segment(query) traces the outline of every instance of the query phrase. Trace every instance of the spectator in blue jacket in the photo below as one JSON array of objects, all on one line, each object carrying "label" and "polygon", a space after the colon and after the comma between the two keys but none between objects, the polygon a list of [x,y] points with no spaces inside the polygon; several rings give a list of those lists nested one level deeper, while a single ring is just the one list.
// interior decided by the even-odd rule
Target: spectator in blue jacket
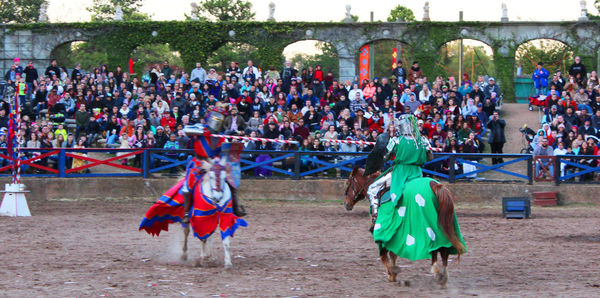
[{"label": "spectator in blue jacket", "polygon": [[533,73],[532,78],[536,91],[536,95],[544,94],[546,93],[546,89],[548,85],[548,80],[549,72],[545,69],[543,67],[543,62],[538,62],[537,66]]}]

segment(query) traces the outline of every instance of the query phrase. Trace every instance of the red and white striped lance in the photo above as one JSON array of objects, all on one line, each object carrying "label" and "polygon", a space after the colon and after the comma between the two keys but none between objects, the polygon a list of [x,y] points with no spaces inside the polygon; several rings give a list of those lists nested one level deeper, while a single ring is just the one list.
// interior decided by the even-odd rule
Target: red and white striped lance
[{"label": "red and white striped lance", "polygon": [[346,140],[328,139],[320,139],[321,142],[339,143],[348,144],[368,145],[374,145],[375,143],[375,142],[351,140]]},{"label": "red and white striped lance", "polygon": [[273,139],[265,138],[249,137],[241,136],[223,135],[211,134],[211,137],[225,138],[228,139],[244,140],[259,141],[263,141],[276,143],[287,144],[298,144],[298,142],[296,141],[285,140]]},{"label": "red and white striped lance", "polygon": [[[325,139],[320,139],[321,142],[339,143],[348,144],[368,145],[375,145],[375,142],[364,141],[348,140]],[[429,146],[426,148],[431,151],[437,152],[441,152],[443,148],[436,148]]]}]

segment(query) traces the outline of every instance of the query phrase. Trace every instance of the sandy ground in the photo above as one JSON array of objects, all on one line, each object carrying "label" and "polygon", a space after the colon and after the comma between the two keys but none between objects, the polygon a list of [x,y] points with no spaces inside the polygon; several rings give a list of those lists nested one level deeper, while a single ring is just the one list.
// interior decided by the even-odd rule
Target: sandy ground
[{"label": "sandy ground", "polygon": [[[458,264],[454,258],[449,266],[450,280],[447,289],[442,289],[431,280],[428,260],[413,262],[399,260],[402,271],[398,278],[412,282],[410,288],[387,282],[377,255],[377,250],[368,233],[367,208],[363,201],[353,213],[344,211],[340,202],[319,203],[309,202],[287,203],[260,201],[246,202],[250,227],[240,230],[232,242],[234,270],[222,269],[222,253],[219,240],[213,243],[215,258],[205,267],[195,268],[192,261],[181,263],[179,257],[182,234],[179,226],[155,239],[136,228],[151,202],[84,201],[80,202],[53,201],[49,202],[29,202],[34,218],[0,218],[0,244],[0,296],[193,296],[223,297],[228,296],[451,296],[492,295],[544,296],[553,295],[590,297],[600,293],[600,258],[597,251],[600,246],[600,209],[589,206],[579,206],[533,209],[534,218],[529,220],[502,220],[500,206],[458,205],[458,216],[469,250]],[[190,253],[197,258],[199,252],[199,240],[193,239]]]}]

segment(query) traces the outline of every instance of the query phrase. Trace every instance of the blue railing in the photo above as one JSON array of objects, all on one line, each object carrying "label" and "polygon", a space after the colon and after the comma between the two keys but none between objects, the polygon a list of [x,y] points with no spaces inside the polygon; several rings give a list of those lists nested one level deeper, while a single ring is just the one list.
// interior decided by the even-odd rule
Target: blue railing
[{"label": "blue railing", "polygon": [[[25,148],[21,150],[21,177],[114,177],[131,176],[149,178],[157,175],[181,173],[193,154],[193,150],[137,149],[98,149],[94,148],[86,149],[60,148],[54,149]],[[559,156],[551,157],[552,161],[539,168],[546,168],[548,175],[538,179],[544,170],[535,171],[541,157],[524,154],[479,154],[457,153],[435,153],[433,159],[423,166],[423,174],[453,183],[462,179],[485,179],[489,181],[519,181],[531,184],[535,181],[552,181],[557,184],[562,183],[583,182],[588,183],[593,181],[593,173],[600,172],[600,167],[579,162],[581,160],[600,159],[600,156]],[[253,177],[298,179],[315,178],[346,178],[356,165],[363,167],[368,153],[364,152],[283,151],[242,151],[240,161],[242,177],[247,178]],[[12,174],[11,158],[6,155],[6,149],[0,148],[0,176],[8,176]],[[552,174],[548,169],[549,164],[553,164]],[[495,158],[499,163],[493,164]]]}]

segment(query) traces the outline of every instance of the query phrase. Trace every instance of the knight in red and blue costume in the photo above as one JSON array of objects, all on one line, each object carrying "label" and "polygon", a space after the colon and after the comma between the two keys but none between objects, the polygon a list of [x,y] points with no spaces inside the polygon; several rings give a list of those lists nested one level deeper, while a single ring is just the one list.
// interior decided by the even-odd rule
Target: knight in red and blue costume
[{"label": "knight in red and blue costume", "polygon": [[147,212],[139,227],[140,230],[145,230],[150,234],[158,236],[162,230],[168,231],[168,225],[172,223],[181,222],[184,227],[190,223],[195,236],[202,240],[208,238],[218,227],[222,237],[233,236],[236,229],[240,226],[247,226],[246,221],[240,218],[246,214],[243,207],[238,205],[236,191],[236,185],[231,174],[231,169],[228,164],[225,165],[227,176],[226,181],[231,191],[232,200],[221,208],[209,198],[202,194],[201,187],[205,174],[209,172],[214,165],[218,166],[224,138],[210,138],[210,131],[203,126],[195,126],[185,132],[192,137],[192,142],[195,155],[187,165],[185,177],[168,190]]}]

